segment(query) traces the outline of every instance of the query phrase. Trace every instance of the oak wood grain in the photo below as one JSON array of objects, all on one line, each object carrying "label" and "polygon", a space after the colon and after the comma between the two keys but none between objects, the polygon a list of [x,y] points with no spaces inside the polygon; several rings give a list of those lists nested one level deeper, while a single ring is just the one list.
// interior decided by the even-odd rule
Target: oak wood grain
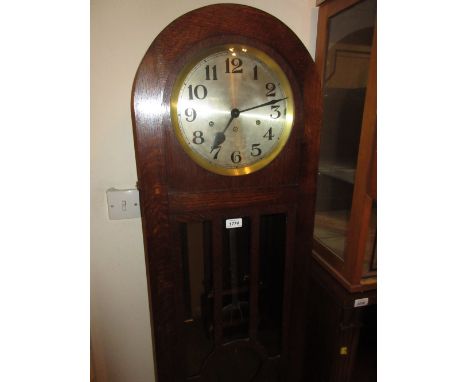
[{"label": "oak wood grain", "polygon": [[[189,380],[209,380],[211,361],[224,352],[251,347],[261,355],[263,366],[256,380],[272,380],[271,376],[280,370],[282,380],[297,381],[301,379],[304,317],[305,256],[311,252],[318,152],[318,133],[321,120],[321,98],[320,83],[314,62],[300,40],[284,23],[263,11],[247,6],[232,4],[218,4],[197,9],[179,17],[166,27],[154,40],[143,58],[135,76],[131,101],[134,139],[141,204],[154,353],[157,354],[155,364],[159,382],[184,381],[181,359],[183,345],[181,332],[184,292],[181,259],[178,253],[181,249],[179,224],[183,222],[212,221],[213,278],[214,290],[215,350],[205,361],[201,374]],[[233,177],[214,174],[196,165],[182,149],[175,136],[170,117],[170,96],[179,71],[194,54],[205,48],[227,43],[244,43],[264,51],[280,65],[291,83],[295,104],[295,115],[291,135],[281,154],[265,168],[249,175]],[[284,348],[289,350],[281,355],[281,367],[274,361],[266,359],[263,348],[255,340],[255,328],[251,327],[252,340],[228,345],[222,343],[222,333],[220,325],[222,302],[222,224],[224,219],[235,216],[253,216],[254,227],[258,227],[258,218],[273,211],[288,213],[288,241],[286,255],[292,262],[288,266],[284,299],[290,312],[290,319],[285,320]],[[253,251],[259,245],[254,241]]]}]

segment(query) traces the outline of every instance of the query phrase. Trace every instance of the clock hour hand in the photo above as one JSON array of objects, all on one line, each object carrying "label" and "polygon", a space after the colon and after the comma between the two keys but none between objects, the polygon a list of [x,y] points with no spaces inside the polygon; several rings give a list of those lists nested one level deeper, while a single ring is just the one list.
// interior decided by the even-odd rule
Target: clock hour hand
[{"label": "clock hour hand", "polygon": [[217,132],[214,139],[213,144],[212,144],[210,153],[211,153],[221,145],[225,140],[225,136],[224,132]]},{"label": "clock hour hand", "polygon": [[242,110],[238,111],[238,113],[240,113],[251,110],[262,107],[275,104],[278,102],[282,101],[288,98],[289,97],[285,97],[285,98],[278,99],[269,101],[265,103],[258,105]]},{"label": "clock hour hand", "polygon": [[213,144],[212,144],[210,153],[211,153],[222,144],[225,140],[226,139],[225,134],[226,131],[234,119],[238,117],[239,113],[238,109],[233,109],[231,112],[231,116],[226,126],[223,130],[222,132],[217,132],[214,139]]}]

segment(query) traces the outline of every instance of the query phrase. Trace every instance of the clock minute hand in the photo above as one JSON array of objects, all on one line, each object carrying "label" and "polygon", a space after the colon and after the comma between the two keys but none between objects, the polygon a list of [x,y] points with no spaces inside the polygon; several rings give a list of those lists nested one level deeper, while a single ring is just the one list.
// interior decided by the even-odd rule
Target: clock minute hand
[{"label": "clock minute hand", "polygon": [[216,133],[211,149],[210,154],[217,148],[226,140],[225,133],[234,119],[239,117],[240,113],[258,108],[265,106],[272,105],[276,103],[284,100],[289,97],[285,97],[283,98],[269,101],[262,104],[251,107],[243,110],[239,110],[235,108],[231,110],[231,116],[228,122],[223,131]]},{"label": "clock minute hand", "polygon": [[288,98],[289,97],[285,97],[285,98],[278,99],[269,101],[265,103],[258,105],[242,110],[239,111],[239,113],[240,113],[251,110],[265,106],[272,105],[276,103],[284,100]]}]

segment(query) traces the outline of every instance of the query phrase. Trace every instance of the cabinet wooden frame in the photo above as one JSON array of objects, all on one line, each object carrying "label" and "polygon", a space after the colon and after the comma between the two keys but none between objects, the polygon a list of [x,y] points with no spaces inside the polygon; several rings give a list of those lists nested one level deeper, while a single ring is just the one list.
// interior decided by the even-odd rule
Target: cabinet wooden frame
[{"label": "cabinet wooden frame", "polygon": [[[307,345],[306,354],[305,380],[339,382],[372,381],[376,380],[376,346],[376,322],[372,324],[370,328],[366,328],[363,318],[371,312],[373,318],[377,308],[377,290],[370,290],[351,293],[344,287],[314,259],[310,258],[307,263],[308,276],[308,300],[306,340]],[[356,300],[365,301],[367,305],[356,307]],[[371,344],[363,338],[366,334],[371,336],[373,340]],[[341,352],[343,348],[347,349],[345,355]]]},{"label": "cabinet wooden frame", "polygon": [[[377,189],[376,185],[377,173],[377,144],[376,133],[377,119],[376,115],[377,99],[377,28],[375,24],[369,65],[369,69],[359,145],[359,149],[351,210],[343,259],[339,258],[329,249],[318,241],[314,239],[314,246],[313,255],[321,265],[334,275],[337,280],[351,292],[370,290],[377,288],[377,271],[363,272],[363,265],[373,202],[377,201]],[[332,17],[353,6],[359,4],[363,0],[327,0],[320,3],[316,49],[316,62],[321,80],[324,80],[327,55],[329,22]]]},{"label": "cabinet wooden frame", "polygon": [[[181,331],[184,308],[182,301],[184,293],[180,251],[181,245],[179,224],[209,220],[213,222],[212,243],[214,250],[221,248],[221,223],[228,217],[251,216],[253,231],[258,230],[260,216],[279,210],[288,217],[285,256],[289,257],[286,264],[283,311],[287,313],[287,327],[283,328],[283,341],[280,367],[285,381],[301,381],[304,318],[305,284],[304,261],[311,253],[318,156],[319,128],[322,116],[320,83],[315,65],[299,38],[283,23],[267,13],[251,7],[232,4],[218,4],[196,9],[176,19],[159,34],[148,49],[137,71],[132,90],[132,116],[143,229],[155,364],[158,381],[186,381],[182,363],[184,356]],[[195,52],[208,47],[227,43],[243,43],[262,50],[280,64],[291,84],[295,102],[295,118],[290,137],[283,150],[268,166],[252,174],[241,176],[226,176],[212,173],[194,163],[178,143],[172,126],[169,105],[171,93],[179,71]],[[214,253],[213,276],[215,299],[214,319],[220,322],[220,262]],[[232,346],[221,342],[220,326],[214,326],[215,349]],[[255,346],[256,328],[250,325],[250,340],[238,346]],[[188,379],[203,381],[205,377],[203,369],[199,375]],[[250,282],[252,292],[256,288],[254,275]]]}]

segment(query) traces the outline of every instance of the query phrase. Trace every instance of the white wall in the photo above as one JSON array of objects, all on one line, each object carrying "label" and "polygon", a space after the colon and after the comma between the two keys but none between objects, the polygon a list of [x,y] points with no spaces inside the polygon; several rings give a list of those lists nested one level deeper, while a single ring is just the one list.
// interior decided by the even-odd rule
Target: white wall
[{"label": "white wall", "polygon": [[[149,382],[155,380],[152,359],[150,324],[141,223],[140,219],[108,221],[105,191],[111,187],[133,187],[137,181],[130,110],[130,97],[133,78],[139,63],[153,39],[166,25],[179,16],[193,9],[220,1],[182,0],[91,0],[91,261],[91,333],[93,358],[97,382]],[[255,0],[236,2],[253,6],[268,12],[285,22],[300,38],[314,57],[317,16],[314,0]]]}]

